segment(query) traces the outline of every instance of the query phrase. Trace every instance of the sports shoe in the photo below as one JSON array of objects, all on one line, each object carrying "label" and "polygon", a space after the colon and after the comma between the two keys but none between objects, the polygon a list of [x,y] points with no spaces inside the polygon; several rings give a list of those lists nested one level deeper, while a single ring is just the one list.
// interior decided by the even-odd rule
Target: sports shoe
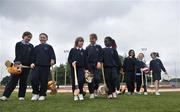
[{"label": "sports shoe", "polygon": [[7,101],[8,98],[4,96],[2,96],[1,98],[0,96],[0,100],[3,101]]},{"label": "sports shoe", "polygon": [[146,92],[144,92],[144,95],[148,95],[148,93]]},{"label": "sports shoe", "polygon": [[116,91],[116,94],[119,95],[120,93],[120,91]]},{"label": "sports shoe", "polygon": [[26,99],[23,97],[19,97],[19,101],[24,101]]},{"label": "sports shoe", "polygon": [[112,99],[113,97],[113,95],[111,93],[109,96],[108,94],[108,99]]},{"label": "sports shoe", "polygon": [[78,96],[74,96],[74,101],[78,101],[78,99],[79,101]]},{"label": "sports shoe", "polygon": [[31,101],[37,101],[39,99],[39,95],[37,94],[33,94],[33,97],[32,95]]},{"label": "sports shoe", "polygon": [[94,99],[95,97],[95,95],[94,94],[90,94],[90,99]]},{"label": "sports shoe", "polygon": [[40,96],[38,100],[40,101],[44,101],[45,100],[45,96]]},{"label": "sports shoe", "polygon": [[160,96],[160,93],[159,92],[155,92],[156,97],[157,96]]},{"label": "sports shoe", "polygon": [[78,94],[80,95],[78,96],[80,101],[83,101],[84,99],[83,95],[82,94]]},{"label": "sports shoe", "polygon": [[98,93],[96,89],[94,92],[94,96],[97,97],[98,97]]},{"label": "sports shoe", "polygon": [[131,95],[131,92],[128,92],[125,94],[130,95]]},{"label": "sports shoe", "polygon": [[113,98],[117,98],[117,93],[115,92],[112,94]]}]

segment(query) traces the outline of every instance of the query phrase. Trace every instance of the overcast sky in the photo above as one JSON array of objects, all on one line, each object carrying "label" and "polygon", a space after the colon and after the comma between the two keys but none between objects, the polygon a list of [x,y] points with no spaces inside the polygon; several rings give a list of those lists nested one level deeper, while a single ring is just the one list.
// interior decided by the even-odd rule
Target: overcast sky
[{"label": "overcast sky", "polygon": [[180,0],[87,0],[89,1],[83,0],[39,0],[0,0],[0,67],[2,76],[8,75],[5,69],[4,61],[8,59],[13,61],[14,57],[14,49],[16,42],[21,41],[21,36],[24,31],[28,31],[32,32],[33,36],[31,43],[38,46],[39,42],[38,37],[39,33],[44,32],[49,35],[49,39],[48,43],[54,47],[57,59],[57,66],[61,63],[65,63],[67,59],[68,54],[64,54],[64,50],[68,50],[73,47],[75,38],[79,36],[84,37],[85,41],[84,47],[89,44],[89,39],[88,35],[95,32],[98,36],[98,43],[104,47],[103,40],[105,36],[110,36],[115,39],[118,46],[118,50],[119,54],[124,55],[132,48],[138,53],[141,52],[141,48],[147,48],[146,55],[146,60],[150,62],[150,58],[149,54],[153,51],[156,51],[160,53],[160,57],[162,60],[169,73],[174,75],[176,77],[178,73],[180,78],[180,6]]}]

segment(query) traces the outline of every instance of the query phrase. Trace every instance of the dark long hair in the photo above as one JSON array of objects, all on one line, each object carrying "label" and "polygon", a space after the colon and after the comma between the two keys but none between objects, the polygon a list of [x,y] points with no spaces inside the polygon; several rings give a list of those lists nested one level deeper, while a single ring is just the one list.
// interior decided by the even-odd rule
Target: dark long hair
[{"label": "dark long hair", "polygon": [[107,39],[110,43],[110,47],[114,48],[115,50],[117,47],[116,42],[115,41],[112,37],[108,36],[104,38]]},{"label": "dark long hair", "polygon": [[114,39],[112,39],[111,42],[112,46],[111,44],[112,48],[117,49],[117,47],[116,43]]},{"label": "dark long hair", "polygon": [[134,52],[133,56],[131,57],[135,58],[135,52],[132,48],[131,50],[129,50],[128,54],[130,57],[131,52]]},{"label": "dark long hair", "polygon": [[74,48],[78,46],[78,42],[81,41],[85,42],[83,41],[85,40],[81,37],[77,37],[75,41]]}]

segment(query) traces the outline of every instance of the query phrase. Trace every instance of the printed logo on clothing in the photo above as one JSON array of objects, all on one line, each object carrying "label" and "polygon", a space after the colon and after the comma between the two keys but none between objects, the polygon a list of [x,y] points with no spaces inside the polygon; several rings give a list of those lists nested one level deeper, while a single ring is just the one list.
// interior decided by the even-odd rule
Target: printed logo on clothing
[{"label": "printed logo on clothing", "polygon": [[48,50],[48,48],[46,47],[44,47],[44,50]]},{"label": "printed logo on clothing", "polygon": [[81,56],[82,55],[85,53],[81,52]]}]

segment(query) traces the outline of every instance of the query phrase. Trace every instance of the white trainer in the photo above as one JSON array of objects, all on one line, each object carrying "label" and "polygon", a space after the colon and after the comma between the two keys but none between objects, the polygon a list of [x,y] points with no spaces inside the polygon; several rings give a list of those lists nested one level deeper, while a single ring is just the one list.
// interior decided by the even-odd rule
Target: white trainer
[{"label": "white trainer", "polygon": [[74,101],[78,101],[78,99],[79,101],[78,96],[74,96]]},{"label": "white trainer", "polygon": [[118,89],[116,92],[117,96],[118,95],[121,93]]},{"label": "white trainer", "polygon": [[108,99],[112,99],[113,95],[111,93],[109,96],[108,94]]},{"label": "white trainer", "polygon": [[26,99],[23,97],[19,97],[19,101],[24,101]]},{"label": "white trainer", "polygon": [[97,97],[98,97],[98,93],[96,89],[94,92],[94,96]]},{"label": "white trainer", "polygon": [[38,100],[40,101],[44,101],[45,100],[45,96],[40,96]]},{"label": "white trainer", "polygon": [[39,95],[37,94],[33,94],[33,97],[32,95],[31,101],[37,101],[39,99]]},{"label": "white trainer", "polygon": [[83,95],[82,94],[78,94],[80,95],[78,96],[80,101],[83,101],[84,99]]},{"label": "white trainer", "polygon": [[113,98],[117,98],[117,93],[115,92],[112,94]]},{"label": "white trainer", "polygon": [[1,97],[0,98],[1,101],[6,101],[8,98],[4,96],[3,96]]},{"label": "white trainer", "polygon": [[149,94],[147,92],[143,92],[145,93],[143,94],[147,96]]},{"label": "white trainer", "polygon": [[95,95],[94,94],[90,94],[90,99],[94,99],[95,97]]},{"label": "white trainer", "polygon": [[131,95],[131,92],[128,92],[125,94],[130,95]]},{"label": "white trainer", "polygon": [[155,92],[156,97],[157,96],[160,96],[160,93],[159,92]]}]

